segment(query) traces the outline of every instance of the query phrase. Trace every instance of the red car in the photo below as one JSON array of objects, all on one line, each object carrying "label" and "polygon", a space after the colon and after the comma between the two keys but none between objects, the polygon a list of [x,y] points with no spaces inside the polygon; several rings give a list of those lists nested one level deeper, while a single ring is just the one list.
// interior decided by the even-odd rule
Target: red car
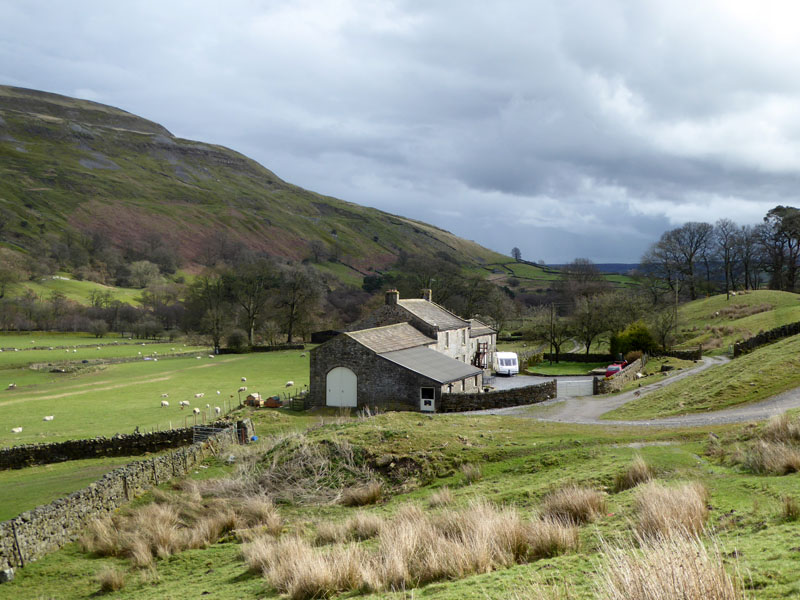
[{"label": "red car", "polygon": [[608,366],[606,370],[605,377],[608,378],[612,377],[621,371],[627,365],[627,361],[623,361],[619,362],[616,362]]}]

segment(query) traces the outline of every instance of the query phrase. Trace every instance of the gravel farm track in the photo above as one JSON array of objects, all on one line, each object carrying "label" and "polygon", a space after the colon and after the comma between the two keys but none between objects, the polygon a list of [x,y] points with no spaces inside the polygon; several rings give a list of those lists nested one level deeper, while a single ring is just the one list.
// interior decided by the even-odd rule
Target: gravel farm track
[{"label": "gravel farm track", "polygon": [[647,420],[606,420],[599,418],[604,414],[621,406],[635,399],[639,399],[656,390],[709,368],[730,361],[724,357],[706,357],[701,364],[653,384],[631,391],[612,396],[558,397],[539,404],[471,412],[462,414],[484,414],[505,415],[530,418],[542,421],[594,425],[621,425],[663,427],[699,427],[762,420],[780,414],[789,409],[800,407],[800,388],[795,388],[758,402],[708,413],[701,413]]}]

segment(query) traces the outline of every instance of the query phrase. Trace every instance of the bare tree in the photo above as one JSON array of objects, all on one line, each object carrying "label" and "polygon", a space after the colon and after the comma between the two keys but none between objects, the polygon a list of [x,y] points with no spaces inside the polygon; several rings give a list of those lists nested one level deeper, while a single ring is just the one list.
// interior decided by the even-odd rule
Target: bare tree
[{"label": "bare tree", "polygon": [[571,339],[573,332],[568,318],[557,316],[555,304],[534,309],[533,315],[528,327],[524,332],[524,337],[529,340],[546,342],[551,346],[555,357],[555,362],[559,362],[559,354],[564,343]]},{"label": "bare tree", "polygon": [[736,253],[736,248],[740,241],[738,237],[739,230],[737,225],[730,219],[722,218],[715,223],[713,234],[713,242],[719,258],[721,259],[724,272],[725,288],[726,298],[730,297],[731,284],[733,277],[733,266]]},{"label": "bare tree", "polygon": [[518,262],[522,259],[521,251],[518,247],[514,247],[511,251],[511,255],[514,260]]},{"label": "bare tree", "polygon": [[316,274],[309,269],[293,267],[286,270],[280,277],[276,306],[282,315],[283,325],[287,335],[287,340],[290,344],[298,327],[303,319],[310,319],[321,301],[322,291]]}]

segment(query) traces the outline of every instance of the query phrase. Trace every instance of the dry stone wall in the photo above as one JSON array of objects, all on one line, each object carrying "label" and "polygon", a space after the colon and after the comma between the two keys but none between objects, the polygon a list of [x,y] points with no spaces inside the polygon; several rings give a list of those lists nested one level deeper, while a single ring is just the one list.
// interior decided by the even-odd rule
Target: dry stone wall
[{"label": "dry stone wall", "polygon": [[647,360],[645,355],[643,357],[632,362],[611,378],[596,377],[594,380],[594,395],[609,393],[620,390],[625,384],[635,379],[637,373],[641,371]]},{"label": "dry stone wall", "polygon": [[184,475],[210,454],[217,453],[227,447],[253,435],[252,425],[248,419],[210,436],[207,440],[190,445],[151,459],[135,462],[111,471],[92,484],[65,497],[23,513],[13,519],[0,523],[0,570],[22,566],[74,540],[88,522],[111,512],[126,502],[150,488],[178,476]]},{"label": "dry stone wall", "polygon": [[741,342],[734,344],[733,353],[734,359],[757,348],[784,338],[800,334],[800,322],[795,322],[758,334]]},{"label": "dry stone wall", "polygon": [[482,410],[538,403],[556,397],[556,380],[549,382],[507,390],[502,390],[482,393],[452,394],[442,393],[438,406],[438,412],[456,412],[476,410]]}]

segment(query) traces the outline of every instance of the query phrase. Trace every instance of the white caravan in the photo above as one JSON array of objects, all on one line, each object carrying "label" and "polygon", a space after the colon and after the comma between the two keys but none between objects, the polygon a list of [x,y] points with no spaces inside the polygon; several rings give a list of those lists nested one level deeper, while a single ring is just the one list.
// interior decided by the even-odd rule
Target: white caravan
[{"label": "white caravan", "polygon": [[495,366],[494,364],[495,372],[499,375],[506,375],[511,376],[519,373],[519,363],[517,354],[512,352],[496,352],[495,355]]}]

